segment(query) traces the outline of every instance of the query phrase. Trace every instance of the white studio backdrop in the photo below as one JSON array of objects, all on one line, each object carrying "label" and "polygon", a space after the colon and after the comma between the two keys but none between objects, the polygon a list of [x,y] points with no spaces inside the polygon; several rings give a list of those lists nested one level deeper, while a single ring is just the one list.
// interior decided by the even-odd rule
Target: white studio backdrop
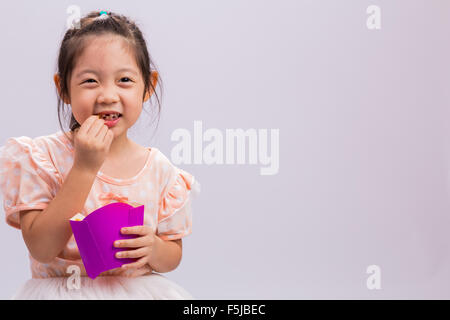
[{"label": "white studio backdrop", "polygon": [[[450,2],[443,0],[341,0],[221,1],[199,0],[161,1],[38,1],[1,2],[0,32],[2,40],[0,143],[4,143],[8,137],[46,135],[57,131],[56,96],[52,77],[56,67],[57,52],[65,29],[68,7],[76,4],[84,15],[92,10],[107,10],[127,15],[140,25],[164,83],[164,92],[161,118],[156,132],[145,112],[130,134],[136,142],[158,148],[173,162],[172,151],[180,145],[170,137],[191,137],[192,161],[175,164],[194,175],[202,183],[202,192],[193,205],[193,233],[183,240],[183,259],[179,267],[165,276],[177,282],[199,299],[371,299],[450,298],[449,223],[449,58]],[[19,231],[6,225],[4,221],[0,225],[0,245],[3,255],[0,271],[0,298],[8,299],[21,284],[31,277],[26,247]],[[232,158],[229,133],[241,129],[257,140],[247,139],[244,149],[236,149],[236,158],[242,155],[242,163],[227,160]],[[213,160],[205,156],[213,138],[216,143],[223,143],[223,153]]]}]

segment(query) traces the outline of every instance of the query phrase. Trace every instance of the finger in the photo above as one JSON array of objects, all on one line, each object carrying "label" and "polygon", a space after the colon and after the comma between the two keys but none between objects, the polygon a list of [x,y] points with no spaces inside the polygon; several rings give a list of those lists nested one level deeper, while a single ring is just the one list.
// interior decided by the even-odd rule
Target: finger
[{"label": "finger", "polygon": [[100,141],[101,139],[102,145],[107,146],[109,145],[109,140],[108,135],[109,135],[111,130],[105,125],[103,126],[107,129],[106,130],[102,130],[100,136],[99,134],[99,139]]},{"label": "finger", "polygon": [[140,258],[146,256],[148,251],[148,248],[140,248],[138,249],[118,252],[115,254],[116,258]]},{"label": "finger", "polygon": [[133,263],[125,264],[124,264],[120,267],[124,269],[136,268],[140,268],[146,265],[147,264],[147,260],[146,257],[142,257],[137,261]]},{"label": "finger", "polygon": [[121,233],[124,234],[132,234],[143,235],[147,235],[152,232],[152,230],[150,226],[146,225],[140,225],[142,226],[137,226],[127,227],[121,228]]},{"label": "finger", "polygon": [[107,145],[110,145],[112,141],[114,138],[114,132],[113,134],[112,130],[108,130],[105,134],[105,136],[103,138],[103,143]]},{"label": "finger", "polygon": [[103,125],[100,129],[96,137],[97,138],[103,142],[104,138],[107,133],[107,131],[110,129],[105,125]]},{"label": "finger", "polygon": [[114,247],[121,248],[138,248],[152,245],[152,244],[147,236],[138,237],[138,238],[123,240],[118,240],[114,242]]},{"label": "finger", "polygon": [[103,126],[107,126],[105,124],[105,121],[102,119],[98,119],[98,117],[91,126],[89,130],[88,131],[88,135],[93,135],[91,136],[96,137],[100,134],[99,133],[103,127]]},{"label": "finger", "polygon": [[93,123],[98,119],[98,117],[94,115],[93,115],[89,117],[80,125],[79,133],[82,134],[86,134],[90,128]]}]

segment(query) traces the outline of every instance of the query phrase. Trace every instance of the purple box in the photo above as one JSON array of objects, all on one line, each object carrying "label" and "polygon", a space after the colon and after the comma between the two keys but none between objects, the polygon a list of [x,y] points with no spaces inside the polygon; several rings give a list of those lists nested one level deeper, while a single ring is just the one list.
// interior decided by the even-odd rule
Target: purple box
[{"label": "purple box", "polygon": [[77,216],[82,216],[78,214],[69,221],[84,265],[87,273],[90,278],[94,279],[101,273],[105,271],[120,267],[124,264],[131,263],[138,259],[132,258],[123,258],[119,259],[115,257],[116,252],[131,250],[128,248],[117,248],[113,246],[115,240],[135,238],[139,235],[125,235],[120,232],[121,228],[140,225],[143,225],[144,211],[144,205],[135,206],[122,202],[115,202],[104,206],[95,210],[81,220],[76,220]]}]

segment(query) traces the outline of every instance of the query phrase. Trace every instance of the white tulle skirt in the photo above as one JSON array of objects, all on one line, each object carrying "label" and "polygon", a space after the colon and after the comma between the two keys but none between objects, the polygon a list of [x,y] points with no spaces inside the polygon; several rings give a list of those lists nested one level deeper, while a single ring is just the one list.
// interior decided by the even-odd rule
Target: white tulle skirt
[{"label": "white tulle skirt", "polygon": [[33,278],[29,280],[15,293],[11,299],[28,300],[113,300],[119,299],[123,300],[127,299],[140,300],[190,300],[194,299],[191,294],[179,285],[163,276],[163,275],[152,273],[154,274],[135,277],[103,276],[92,279],[88,277],[80,277],[80,282],[76,285],[68,284],[68,277],[56,277],[41,279],[37,279]]}]

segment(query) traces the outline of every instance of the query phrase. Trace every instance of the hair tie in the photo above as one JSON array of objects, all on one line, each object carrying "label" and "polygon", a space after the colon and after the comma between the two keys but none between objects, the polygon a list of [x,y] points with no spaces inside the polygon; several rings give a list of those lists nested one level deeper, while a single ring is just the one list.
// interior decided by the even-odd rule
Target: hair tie
[{"label": "hair tie", "polygon": [[106,11],[100,11],[99,16],[98,15],[97,19],[104,19],[108,18],[108,12]]}]

